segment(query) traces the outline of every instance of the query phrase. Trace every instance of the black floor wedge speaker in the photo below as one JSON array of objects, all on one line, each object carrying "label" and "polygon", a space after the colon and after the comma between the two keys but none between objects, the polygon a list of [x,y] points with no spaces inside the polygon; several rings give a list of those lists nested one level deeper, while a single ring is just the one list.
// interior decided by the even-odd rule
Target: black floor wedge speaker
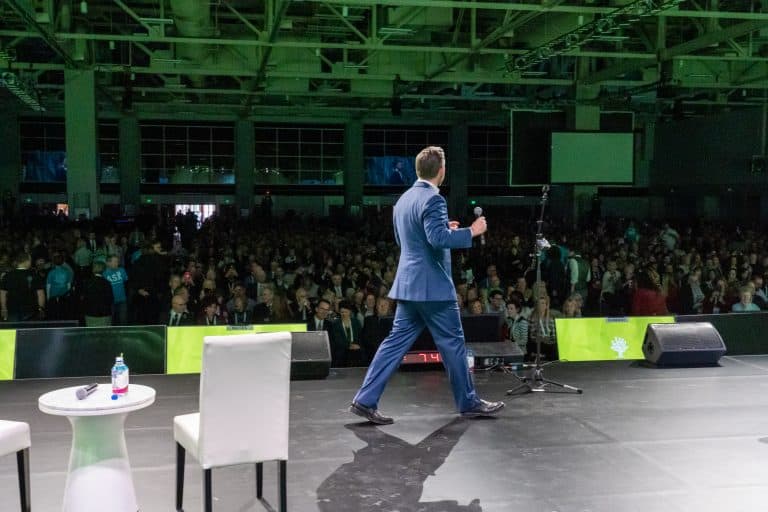
[{"label": "black floor wedge speaker", "polygon": [[292,349],[291,380],[297,380],[324,379],[329,375],[331,364],[330,346],[327,331],[310,331],[306,332],[292,332]]},{"label": "black floor wedge speaker", "polygon": [[648,324],[642,348],[646,361],[657,366],[692,366],[717,365],[718,361],[726,352],[726,347],[721,336],[711,323],[705,322],[693,322],[689,323],[661,324]]}]

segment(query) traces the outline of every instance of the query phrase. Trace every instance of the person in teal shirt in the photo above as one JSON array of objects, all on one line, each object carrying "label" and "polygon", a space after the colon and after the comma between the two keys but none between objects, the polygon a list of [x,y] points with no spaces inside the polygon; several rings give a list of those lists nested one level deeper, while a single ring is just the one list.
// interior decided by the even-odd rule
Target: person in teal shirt
[{"label": "person in teal shirt", "polygon": [[112,285],[113,297],[113,325],[125,325],[127,321],[127,299],[125,285],[128,279],[125,269],[119,266],[119,256],[115,255],[110,255],[107,259],[107,267],[102,275]]}]

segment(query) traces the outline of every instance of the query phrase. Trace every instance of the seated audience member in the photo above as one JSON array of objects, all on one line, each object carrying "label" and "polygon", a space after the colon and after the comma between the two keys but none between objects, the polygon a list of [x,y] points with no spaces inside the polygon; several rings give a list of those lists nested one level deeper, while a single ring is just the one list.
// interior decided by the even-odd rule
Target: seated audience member
[{"label": "seated audience member", "polygon": [[757,305],[752,302],[753,296],[753,289],[750,285],[746,285],[740,289],[740,301],[734,304],[733,305],[731,311],[734,312],[757,312],[761,310]]},{"label": "seated audience member", "polygon": [[230,325],[251,325],[254,321],[253,316],[253,312],[247,309],[248,299],[247,297],[236,296],[232,301],[233,308],[228,315],[228,321]]},{"label": "seated audience member", "polygon": [[363,299],[356,315],[361,325],[363,325],[367,317],[376,315],[376,296],[372,293],[365,294]]},{"label": "seated audience member", "polygon": [[521,311],[522,305],[520,299],[513,296],[506,306],[506,317],[505,322],[502,327],[502,335],[503,339],[507,339],[515,343],[521,350],[524,355],[527,351],[527,347],[529,330],[528,320],[523,316]]},{"label": "seated audience member", "polygon": [[669,314],[666,304],[666,299],[661,292],[660,278],[657,272],[651,268],[647,268],[640,271],[637,276],[637,287],[633,296],[631,314],[634,316],[652,316],[665,315]]},{"label": "seated audience member", "polygon": [[581,318],[581,312],[578,307],[578,302],[574,297],[570,296],[563,302],[562,309],[562,318]]},{"label": "seated audience member", "polygon": [[381,343],[391,330],[392,322],[385,322],[381,318],[393,315],[392,306],[392,301],[387,297],[379,297],[376,301],[376,308],[375,315],[366,317],[360,336],[361,342],[368,364],[369,364]]},{"label": "seated audience member", "polygon": [[690,314],[700,314],[703,310],[703,303],[705,295],[700,283],[701,273],[701,269],[693,269],[689,275],[686,284],[681,287],[679,296],[680,304],[680,313],[685,315]]},{"label": "seated audience member", "polygon": [[489,293],[489,302],[486,308],[486,313],[493,313],[497,314],[502,315],[506,313],[506,306],[504,302],[502,290],[498,289],[492,289]]},{"label": "seated audience member", "polygon": [[332,311],[330,302],[328,300],[321,298],[318,301],[314,309],[314,314],[307,322],[307,331],[321,331],[331,331],[332,320],[329,319],[329,315]]},{"label": "seated audience member", "polygon": [[483,314],[483,306],[482,301],[478,298],[472,300],[469,304],[468,313],[470,315],[479,315]]},{"label": "seated audience member", "polygon": [[753,303],[757,305],[760,310],[764,310],[768,309],[768,290],[765,289],[763,276],[760,274],[754,274],[751,279],[751,283],[754,288]]},{"label": "seated audience member", "polygon": [[[232,298],[225,304],[229,314],[230,318],[234,310],[235,299],[240,298],[244,305],[244,309],[248,314],[249,320],[253,318],[253,313],[255,306],[256,308],[257,301],[247,296],[245,284],[237,283],[232,286]],[[268,287],[265,284],[262,289]]]},{"label": "seated audience member", "polygon": [[713,314],[724,313],[730,311],[732,304],[728,302],[726,283],[722,277],[716,280],[714,286],[710,292],[706,297],[703,303],[702,309],[704,314]]},{"label": "seated audience member", "polygon": [[200,314],[198,321],[198,325],[212,326],[213,325],[226,325],[226,321],[219,313],[219,305],[215,297],[205,297],[201,303]]},{"label": "seated audience member", "polygon": [[541,355],[547,360],[553,361],[558,359],[558,354],[556,341],[555,320],[555,315],[550,310],[549,296],[541,296],[536,300],[536,305],[529,318],[529,337],[527,354],[535,356],[537,349],[537,344],[540,344]]},{"label": "seated audience member", "polygon": [[334,363],[334,367],[353,366],[361,366],[365,364],[366,357],[362,347],[360,336],[361,327],[356,317],[353,315],[352,306],[348,301],[342,301],[339,308],[339,318],[332,324],[332,328],[330,333]]},{"label": "seated audience member", "polygon": [[290,305],[291,319],[296,322],[305,323],[311,319],[314,313],[311,303],[309,299],[307,290],[302,287],[298,287],[294,292],[294,299]]},{"label": "seated audience member", "polygon": [[170,326],[187,326],[193,324],[193,320],[187,309],[187,303],[182,295],[175,295],[171,301],[171,309],[162,320],[165,325]]}]

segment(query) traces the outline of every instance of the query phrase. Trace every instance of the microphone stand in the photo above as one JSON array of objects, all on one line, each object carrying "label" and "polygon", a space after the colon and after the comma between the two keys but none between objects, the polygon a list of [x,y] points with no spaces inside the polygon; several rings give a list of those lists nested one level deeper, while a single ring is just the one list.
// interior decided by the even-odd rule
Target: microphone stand
[{"label": "microphone stand", "polygon": [[[519,394],[525,394],[535,392],[553,392],[550,386],[575,392],[579,394],[583,393],[582,389],[566,384],[546,379],[543,372],[543,368],[560,361],[555,360],[542,363],[541,354],[541,336],[536,336],[536,351],[533,365],[522,365],[530,370],[530,376],[515,376],[521,382],[517,386],[506,391],[506,395]],[[539,218],[536,222],[537,230],[535,237],[535,252],[531,255],[536,258],[536,281],[533,291],[537,293],[541,286],[541,258],[543,249],[549,247],[549,243],[544,239],[542,231],[545,209],[548,199],[549,185],[543,185],[542,192],[540,214]],[[534,296],[536,302],[539,298]]]}]

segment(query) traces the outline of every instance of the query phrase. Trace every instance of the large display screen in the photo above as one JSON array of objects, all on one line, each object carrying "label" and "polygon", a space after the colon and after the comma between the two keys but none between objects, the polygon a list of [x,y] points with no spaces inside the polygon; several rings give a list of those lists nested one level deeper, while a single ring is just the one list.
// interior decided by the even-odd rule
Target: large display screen
[{"label": "large display screen", "polygon": [[632,184],[634,180],[634,133],[577,132],[552,132],[551,141],[550,182],[554,184],[576,184],[580,183],[603,184]]},{"label": "large display screen", "polygon": [[642,347],[648,323],[675,323],[674,316],[652,317],[582,318],[556,319],[556,328],[558,351],[560,360],[575,361],[621,360],[644,359]]}]

